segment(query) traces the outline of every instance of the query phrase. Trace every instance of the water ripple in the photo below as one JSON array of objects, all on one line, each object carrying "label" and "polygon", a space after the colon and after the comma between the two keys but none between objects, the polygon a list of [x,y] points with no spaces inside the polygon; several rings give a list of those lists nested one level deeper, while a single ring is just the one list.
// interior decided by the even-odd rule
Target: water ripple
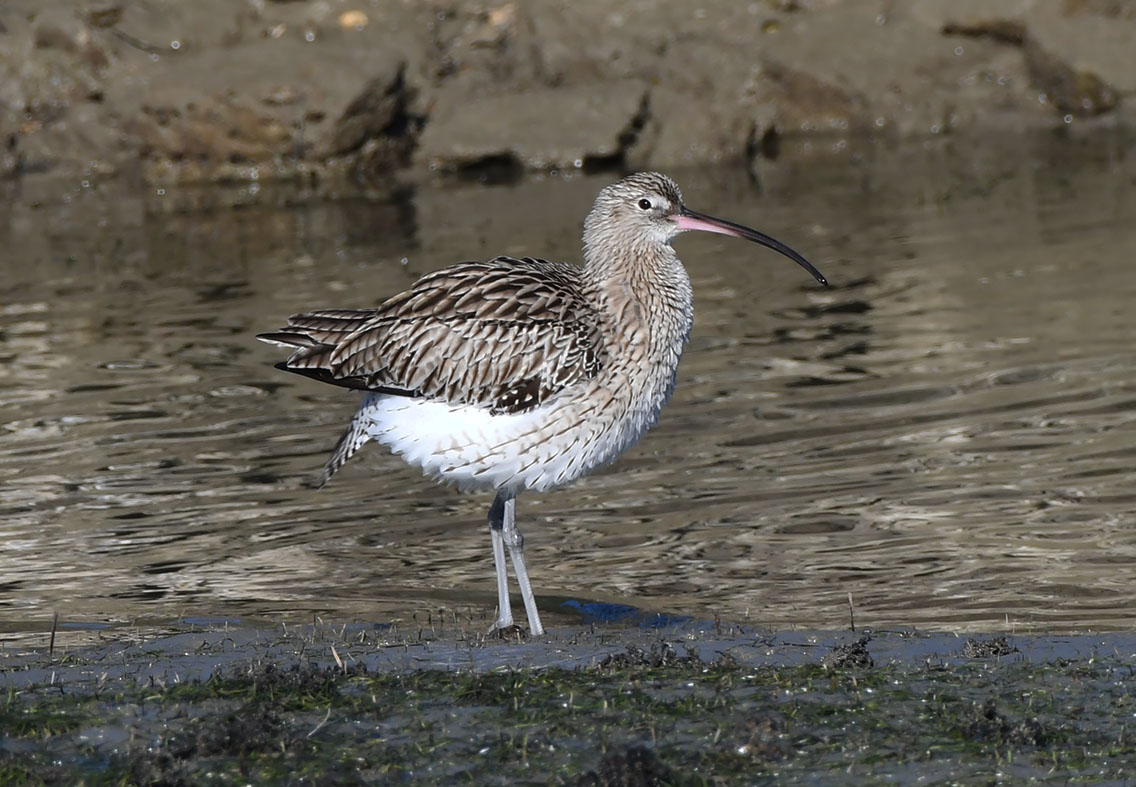
[{"label": "water ripple", "polygon": [[[822,291],[748,246],[713,237],[680,241],[697,292],[697,325],[674,398],[657,428],[612,468],[562,493],[523,496],[518,507],[538,596],[809,628],[845,625],[850,593],[862,625],[953,628],[1130,629],[1136,604],[1136,387],[1131,341],[1136,332],[1136,208],[1119,161],[1050,172],[1024,164],[990,191],[956,180],[968,169],[923,151],[872,162],[872,195],[843,167],[798,173],[797,181],[761,196],[723,173],[679,173],[692,205],[733,217],[760,216],[762,227],[808,251],[836,285]],[[198,617],[402,619],[443,606],[492,607],[495,596],[484,499],[440,489],[380,450],[367,450],[324,489],[314,489],[320,467],[355,404],[353,395],[275,373],[273,353],[250,338],[300,307],[370,304],[447,260],[534,251],[575,259],[576,222],[599,182],[586,180],[417,194],[418,235],[358,231],[359,205],[147,215],[148,232],[99,219],[113,199],[87,206],[92,219],[51,235],[15,237],[12,269],[8,302],[0,310],[0,437],[0,558],[3,562],[0,632],[38,631],[54,611],[91,624]],[[479,241],[489,224],[511,238],[509,249]],[[18,204],[26,227],[53,220],[50,206],[30,215]],[[407,212],[376,205],[377,216],[400,223]]]}]

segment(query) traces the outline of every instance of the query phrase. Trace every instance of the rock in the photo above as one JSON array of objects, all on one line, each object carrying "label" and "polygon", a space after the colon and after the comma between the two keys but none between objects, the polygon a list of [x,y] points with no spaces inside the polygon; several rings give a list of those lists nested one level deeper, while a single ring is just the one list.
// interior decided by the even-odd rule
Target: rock
[{"label": "rock", "polygon": [[740,728],[735,731],[736,743],[734,752],[758,761],[775,762],[786,758],[790,751],[782,744],[781,739],[786,733],[788,726],[785,716],[777,711],[761,709],[747,714]]},{"label": "rock", "polygon": [[18,174],[21,167],[21,158],[19,150],[19,136],[15,129],[15,124],[10,115],[0,114],[0,180]]},{"label": "rock", "polygon": [[[850,123],[850,131],[859,129],[903,137],[959,131],[996,119],[1008,112],[1034,116],[1040,114],[1029,90],[1021,55],[989,40],[969,40],[963,45],[941,35],[941,23],[932,27],[918,14],[917,4],[898,4],[886,12],[851,3],[831,6],[805,24],[787,25],[770,39],[765,58],[788,71],[779,94],[787,116],[812,117],[821,122],[806,131],[832,134],[834,124]],[[810,85],[806,92],[812,95],[799,110],[793,110],[795,85]],[[856,47],[845,47],[842,42],[856,40]]]},{"label": "rock", "polygon": [[59,8],[35,8],[30,11],[6,5],[8,33],[0,35],[0,127],[4,128],[0,146],[1,167],[10,174],[50,173],[59,170],[74,173],[111,169],[104,161],[117,152],[121,133],[95,109],[102,98],[102,85],[97,46],[86,35],[82,26],[70,11]]},{"label": "rock", "polygon": [[1022,45],[1032,88],[1046,91],[1049,106],[1058,106],[1049,93],[1061,94],[1065,108],[1060,112],[1083,116],[1101,113],[1120,106],[1119,96],[1136,92],[1136,52],[1131,44],[1136,38],[1136,10],[1130,4],[1107,0],[1066,0],[1062,3],[1040,3],[1027,0],[928,0],[910,6],[910,12],[930,24],[937,24],[948,34],[982,34],[1004,42]]},{"label": "rock", "polygon": [[445,172],[473,172],[490,163],[514,162],[523,169],[537,170],[619,165],[645,122],[648,111],[647,88],[637,80],[563,88],[550,88],[471,100],[462,90],[442,90],[435,94],[436,103],[423,132],[415,158],[420,165]]},{"label": "rock", "polygon": [[70,0],[5,0],[0,40],[0,164],[8,173],[111,171],[145,157],[144,176],[163,180],[291,177],[309,172],[383,178],[411,164],[498,180],[558,167],[675,167],[772,155],[781,137],[822,135],[831,140],[858,134],[916,137],[945,132],[1017,131],[1063,125],[1066,116],[1090,125],[1098,114],[1113,125],[1136,120],[1136,104],[1123,98],[1136,93],[1136,10],[1117,0],[929,0],[881,5],[877,0],[805,3],[660,0],[645,14],[605,0],[372,3],[355,8],[321,1],[235,3],[230,0],[93,2],[76,12]]},{"label": "rock", "polygon": [[946,23],[943,27],[944,35],[986,38],[1022,48],[1031,83],[1039,92],[1039,102],[1051,105],[1064,114],[1081,117],[1087,117],[1111,111],[1117,106],[1119,92],[1090,70],[1078,70],[1048,50],[1029,34],[1026,24],[1021,21],[995,18]]},{"label": "rock", "polygon": [[1039,3],[1035,12],[1025,17],[1030,39],[1047,53],[1067,64],[1073,71],[1084,74],[1091,74],[1122,95],[1136,93],[1136,48],[1133,44],[1136,39],[1136,11],[1130,7],[1128,14],[1102,15],[1088,12],[1094,6],[1085,4],[1083,12],[1064,14],[1047,3]]},{"label": "rock", "polygon": [[1117,106],[1118,92],[1092,71],[1075,69],[1031,39],[1027,39],[1024,48],[1026,61],[1032,82],[1046,102],[1054,106],[1059,112],[1079,117],[1087,117],[1111,111]]},{"label": "rock", "polygon": [[675,773],[659,760],[652,750],[642,745],[630,745],[610,751],[603,756],[596,770],[583,774],[576,783],[582,787],[589,787],[593,785],[600,787],[661,787],[679,782],[684,774]]},{"label": "rock", "polygon": [[1025,43],[1027,31],[1025,24],[1016,20],[995,18],[971,20],[960,22],[949,21],[942,26],[942,33],[947,36],[960,36],[972,38],[987,38],[991,40],[1016,46],[1021,46]]},{"label": "rock", "polygon": [[[717,31],[706,31],[699,35],[686,36],[667,44],[664,59],[652,77],[651,110],[643,130],[628,159],[638,168],[669,168],[730,161],[743,162],[756,115],[766,111],[765,119],[772,118],[773,107],[766,105],[759,107],[752,98],[745,95],[744,86],[754,66],[752,57],[738,57],[735,48],[728,46]],[[699,69],[690,68],[689,63],[699,63]]]},{"label": "rock", "polygon": [[[266,179],[326,168],[330,171],[376,174],[406,163],[416,129],[410,119],[413,94],[405,82],[406,59],[379,26],[369,24],[361,29],[341,29],[333,16],[324,28],[301,22],[303,7],[284,6],[283,17],[257,19],[263,34],[232,33],[221,50],[186,43],[177,51],[154,58],[107,84],[108,101],[125,116],[124,127],[133,137],[147,163],[144,175],[151,180],[223,180],[252,177]],[[171,39],[180,35],[175,17],[168,32],[146,27],[147,39]],[[199,42],[205,31],[192,34]]]},{"label": "rock", "polygon": [[34,30],[34,44],[37,49],[56,49],[71,53],[79,51],[89,40],[89,35],[81,21],[72,14],[59,13],[59,9],[51,9],[54,13],[49,12],[36,19]]},{"label": "rock", "polygon": [[864,99],[852,91],[821,79],[813,74],[790,68],[770,59],[762,62],[754,69],[742,89],[746,102],[759,108],[772,106],[772,117],[755,121],[755,131],[759,137],[771,126],[779,133],[814,132],[844,134],[869,130],[870,126]]},{"label": "rock", "polygon": [[866,647],[870,641],[870,637],[864,636],[855,642],[842,644],[836,647],[821,659],[821,664],[827,669],[857,669],[870,668],[874,666],[874,661]]},{"label": "rock", "polygon": [[960,654],[965,658],[979,659],[996,658],[1019,652],[1017,648],[1013,646],[1005,636],[996,636],[987,639],[981,640],[972,637],[967,639]]},{"label": "rock", "polygon": [[544,85],[540,55],[541,48],[535,40],[528,4],[516,2],[501,2],[490,6],[470,5],[455,5],[436,15],[428,24],[430,36],[428,41],[429,55],[426,75],[435,86],[451,78],[460,78],[469,92],[480,93],[508,84],[515,90],[527,90]]},{"label": "rock", "polygon": [[1136,8],[1127,0],[1065,0],[1062,4],[1063,10],[1067,15],[1089,13],[1108,18],[1136,19]]},{"label": "rock", "polygon": [[222,95],[204,97],[181,106],[143,106],[141,117],[136,118],[131,128],[139,138],[143,157],[202,163],[245,163],[269,160],[283,150],[291,137],[290,130],[271,116],[259,113],[255,108]]},{"label": "rock", "polygon": [[[664,169],[744,159],[746,135],[737,105],[731,102],[711,102],[707,107],[694,95],[662,86],[652,91],[650,101],[650,111],[643,129],[628,153],[627,164],[632,169]],[[691,111],[698,106],[701,111]]]},{"label": "rock", "polygon": [[[370,140],[389,140],[402,143],[392,148],[391,166],[410,152],[412,140],[411,135],[417,131],[408,109],[414,97],[414,91],[407,87],[405,80],[405,64],[400,64],[395,71],[370,80],[345,109],[332,128],[321,152],[324,156],[340,156],[360,150]],[[395,149],[402,151],[398,156],[392,154]]]}]

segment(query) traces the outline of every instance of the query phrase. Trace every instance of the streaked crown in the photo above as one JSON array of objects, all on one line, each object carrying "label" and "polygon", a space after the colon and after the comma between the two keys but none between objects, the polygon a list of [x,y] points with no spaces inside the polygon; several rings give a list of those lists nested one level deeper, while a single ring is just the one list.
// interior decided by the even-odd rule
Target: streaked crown
[{"label": "streaked crown", "polygon": [[602,189],[585,221],[584,228],[585,256],[603,246],[611,253],[615,247],[638,247],[648,243],[667,244],[677,231],[676,226],[667,218],[677,212],[682,204],[682,194],[677,184],[666,175],[655,172],[640,172],[628,176]]}]

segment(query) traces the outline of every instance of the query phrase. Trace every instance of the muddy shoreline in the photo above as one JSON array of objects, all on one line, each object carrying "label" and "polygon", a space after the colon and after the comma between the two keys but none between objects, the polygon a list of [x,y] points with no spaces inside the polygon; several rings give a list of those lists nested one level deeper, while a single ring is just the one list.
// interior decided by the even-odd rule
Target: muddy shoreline
[{"label": "muddy shoreline", "polygon": [[766,2],[656,3],[616,8],[598,0],[570,4],[527,3],[169,2],[162,0],[112,3],[15,0],[0,11],[0,176],[52,175],[83,178],[123,174],[157,184],[339,177],[380,184],[447,173],[482,179],[510,179],[530,171],[675,167],[776,158],[783,139],[814,138],[826,149],[863,135],[903,141],[934,136],[1131,126],[1136,78],[1136,12],[1124,4],[1087,0],[1045,3],[1004,0],[994,3]]},{"label": "muddy shoreline", "polygon": [[381,626],[322,625],[270,630],[197,627],[176,634],[46,654],[43,649],[4,653],[0,669],[6,699],[0,709],[0,748],[6,756],[5,776],[20,782],[117,783],[365,783],[396,778],[424,783],[691,784],[734,780],[862,784],[880,778],[970,780],[994,775],[1040,779],[1124,779],[1136,764],[1131,730],[1131,666],[1136,644],[1133,634],[965,637],[912,631],[774,632],[728,625],[665,627],[563,627],[535,640],[504,642],[461,620],[433,627],[405,633]]},{"label": "muddy shoreline", "polygon": [[972,635],[903,629],[843,631],[799,630],[776,631],[758,626],[707,622],[657,626],[588,625],[555,627],[542,637],[530,638],[521,631],[506,637],[486,633],[484,620],[451,616],[409,627],[384,624],[332,623],[256,628],[221,625],[183,625],[179,631],[160,634],[119,631],[104,644],[70,647],[10,646],[0,652],[0,685],[21,689],[62,684],[81,692],[106,683],[148,685],[200,681],[270,663],[281,669],[299,665],[328,670],[353,665],[373,673],[404,673],[412,671],[489,672],[498,670],[589,669],[629,651],[675,648],[710,664],[726,658],[736,665],[757,668],[783,668],[814,664],[828,667],[923,666],[932,663],[951,668],[988,657],[1043,664],[1058,661],[1089,661],[1109,654],[1129,663],[1136,655],[1136,634],[1125,632],[1050,634],[985,633]]}]

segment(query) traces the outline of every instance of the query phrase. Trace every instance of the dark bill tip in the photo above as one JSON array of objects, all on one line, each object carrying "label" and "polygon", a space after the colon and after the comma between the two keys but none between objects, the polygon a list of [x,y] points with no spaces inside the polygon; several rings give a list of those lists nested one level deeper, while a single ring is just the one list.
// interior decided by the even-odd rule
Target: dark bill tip
[{"label": "dark bill tip", "polygon": [[767,247],[793,260],[811,274],[820,284],[827,286],[828,282],[825,276],[811,263],[796,251],[772,237],[746,226],[690,210],[687,206],[682,206],[679,212],[671,217],[681,231],[692,230],[712,232],[745,239]]}]

